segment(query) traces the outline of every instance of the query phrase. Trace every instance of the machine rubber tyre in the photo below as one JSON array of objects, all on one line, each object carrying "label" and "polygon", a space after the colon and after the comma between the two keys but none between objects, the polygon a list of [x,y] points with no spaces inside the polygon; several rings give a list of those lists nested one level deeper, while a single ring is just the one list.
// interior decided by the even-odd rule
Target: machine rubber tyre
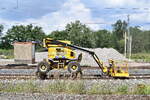
[{"label": "machine rubber tyre", "polygon": [[70,62],[69,61],[68,67],[68,71],[71,73],[76,73],[81,71],[81,68],[79,63],[74,61]]},{"label": "machine rubber tyre", "polygon": [[43,61],[39,63],[37,67],[38,67],[37,71],[44,74],[48,73],[51,68],[49,63],[45,61]]},{"label": "machine rubber tyre", "polygon": [[68,70],[71,74],[70,79],[74,79],[78,78],[78,75],[80,79],[82,77],[82,73],[80,65],[78,62],[73,61],[69,63],[68,66]]},{"label": "machine rubber tyre", "polygon": [[47,74],[46,73],[36,72],[36,75],[39,79],[44,80],[47,78]]},{"label": "machine rubber tyre", "polygon": [[70,79],[74,79],[72,80],[77,79],[82,79],[82,71],[74,73],[71,73]]}]

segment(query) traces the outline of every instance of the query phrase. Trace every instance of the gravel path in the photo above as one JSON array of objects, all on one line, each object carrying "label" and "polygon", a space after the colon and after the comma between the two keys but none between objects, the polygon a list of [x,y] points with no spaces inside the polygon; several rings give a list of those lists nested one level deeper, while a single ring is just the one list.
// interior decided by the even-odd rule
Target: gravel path
[{"label": "gravel path", "polygon": [[149,95],[145,96],[147,95],[75,95],[71,94],[73,95],[63,94],[41,94],[37,93],[31,94],[17,94],[7,93],[4,93],[0,94],[0,100],[149,100],[150,98],[150,96]]}]

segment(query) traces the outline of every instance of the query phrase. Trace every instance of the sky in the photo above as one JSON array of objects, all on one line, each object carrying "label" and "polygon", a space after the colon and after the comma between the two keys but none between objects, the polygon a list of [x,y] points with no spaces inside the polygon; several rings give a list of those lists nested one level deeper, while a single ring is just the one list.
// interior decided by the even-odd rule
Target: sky
[{"label": "sky", "polygon": [[10,28],[11,28],[12,25],[26,25],[31,24],[41,26],[46,34],[48,34],[53,31],[56,30],[63,30],[65,27],[67,23],[73,22],[80,19],[81,23],[85,24],[93,30],[105,29],[112,30],[112,24],[114,24],[119,19],[127,21],[127,16],[128,14],[130,19],[129,24],[131,26],[140,26],[142,30],[146,30],[150,29],[150,0],[0,0],[0,24],[3,24],[5,28],[5,31]]}]

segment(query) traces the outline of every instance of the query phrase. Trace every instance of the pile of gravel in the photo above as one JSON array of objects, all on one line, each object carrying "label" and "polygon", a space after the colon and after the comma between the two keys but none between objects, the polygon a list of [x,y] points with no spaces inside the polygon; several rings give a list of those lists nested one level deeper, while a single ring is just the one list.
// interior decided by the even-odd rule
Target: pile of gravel
[{"label": "pile of gravel", "polygon": [[[108,64],[108,60],[111,59],[115,60],[119,61],[117,60],[122,61],[127,60],[125,57],[116,50],[112,48],[103,48],[89,49],[85,48],[88,50],[95,52],[95,53],[99,58],[99,59],[105,63],[107,65]],[[97,63],[96,63],[91,55],[87,53],[79,51],[80,50],[75,50],[77,51],[77,55],[78,54],[82,53],[83,57],[81,63],[81,65],[93,66],[97,66]]]},{"label": "pile of gravel", "polygon": [[[99,58],[101,60],[106,64],[108,64],[108,59],[121,60],[121,61],[126,60],[127,60],[125,57],[116,50],[112,48],[103,48],[89,49],[86,48],[87,50],[94,51]],[[78,56],[81,52],[83,56],[82,58],[81,65],[93,66],[97,66],[96,62],[94,60],[91,55],[85,52],[79,51],[81,50],[76,50],[77,54],[76,53],[77,58]],[[48,54],[48,52],[36,52],[35,57],[37,62],[41,61],[45,58],[47,58]]]}]

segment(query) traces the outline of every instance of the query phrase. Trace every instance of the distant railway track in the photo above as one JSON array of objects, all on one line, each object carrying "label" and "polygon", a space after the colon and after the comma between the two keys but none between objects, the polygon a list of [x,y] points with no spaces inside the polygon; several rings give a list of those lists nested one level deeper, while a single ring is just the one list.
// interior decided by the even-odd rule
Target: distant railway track
[{"label": "distant railway track", "polygon": [[19,80],[23,79],[23,80],[36,79],[36,76],[34,75],[20,74],[0,74],[0,80],[13,80],[14,79]]},{"label": "distant railway track", "polygon": [[32,65],[22,64],[10,64],[6,65],[0,65],[0,69],[35,69],[36,67],[36,65]]}]

